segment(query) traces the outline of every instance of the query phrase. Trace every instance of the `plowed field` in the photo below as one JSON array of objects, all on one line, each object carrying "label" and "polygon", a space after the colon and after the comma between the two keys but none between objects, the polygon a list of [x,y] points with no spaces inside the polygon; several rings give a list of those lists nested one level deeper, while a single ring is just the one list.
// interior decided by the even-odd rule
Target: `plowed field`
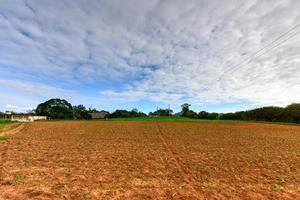
[{"label": "plowed field", "polygon": [[83,122],[75,122],[41,122],[24,124],[20,130],[8,136],[8,140],[0,141],[0,199],[106,199],[300,199],[300,126],[282,125],[255,123],[232,123],[176,122]]}]

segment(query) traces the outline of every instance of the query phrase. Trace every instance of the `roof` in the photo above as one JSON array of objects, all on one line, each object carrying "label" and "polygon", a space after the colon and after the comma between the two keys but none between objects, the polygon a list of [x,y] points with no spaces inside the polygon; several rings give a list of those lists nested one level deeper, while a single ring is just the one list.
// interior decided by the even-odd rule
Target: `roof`
[{"label": "roof", "polygon": [[92,119],[103,119],[107,117],[108,113],[106,112],[99,112],[95,113],[88,113],[90,114]]}]

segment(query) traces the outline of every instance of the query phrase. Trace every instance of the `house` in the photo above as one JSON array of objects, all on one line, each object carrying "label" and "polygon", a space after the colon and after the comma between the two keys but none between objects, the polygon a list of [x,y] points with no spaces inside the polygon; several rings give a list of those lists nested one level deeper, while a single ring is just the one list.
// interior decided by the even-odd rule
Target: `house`
[{"label": "house", "polygon": [[102,112],[89,113],[89,114],[91,117],[91,119],[107,119],[108,117],[108,113],[106,112],[100,111]]},{"label": "house", "polygon": [[10,119],[11,121],[26,122],[32,122],[33,120],[30,115],[22,114],[12,114],[10,115]]},{"label": "house", "polygon": [[48,117],[46,116],[32,116],[33,121],[44,121],[48,119]]},{"label": "house", "polygon": [[9,115],[6,111],[5,113],[1,112],[0,113],[0,119],[3,120],[10,120],[10,113]]},{"label": "house", "polygon": [[0,113],[0,119],[15,121],[22,122],[29,122],[38,121],[47,120],[47,117],[45,116],[39,116],[28,114],[20,114],[8,112],[4,113]]},{"label": "house", "polygon": [[24,114],[12,114],[10,118],[11,121],[26,122],[41,121],[47,120],[47,117],[45,116],[39,116]]}]

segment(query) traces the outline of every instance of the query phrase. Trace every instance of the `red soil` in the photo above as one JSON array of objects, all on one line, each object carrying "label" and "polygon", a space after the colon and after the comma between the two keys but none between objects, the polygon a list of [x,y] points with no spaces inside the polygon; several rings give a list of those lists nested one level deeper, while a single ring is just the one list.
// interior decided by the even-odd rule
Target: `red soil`
[{"label": "red soil", "polygon": [[0,141],[0,199],[120,199],[300,199],[300,126],[247,123],[210,123],[188,122],[38,122],[25,124],[20,131],[9,136],[9,141]]}]

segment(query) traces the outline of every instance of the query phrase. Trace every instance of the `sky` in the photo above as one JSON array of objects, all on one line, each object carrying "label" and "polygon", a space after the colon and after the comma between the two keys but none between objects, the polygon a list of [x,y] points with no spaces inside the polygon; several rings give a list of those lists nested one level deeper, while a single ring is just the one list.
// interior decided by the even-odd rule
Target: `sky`
[{"label": "sky", "polygon": [[51,98],[63,98],[74,104],[80,104],[110,111],[120,108],[130,109],[135,108],[147,112],[160,108],[165,108],[169,105],[175,111],[179,111],[182,103],[188,102],[195,111],[205,110],[219,112],[228,112],[272,105],[281,106],[300,101],[300,0],[292,0],[149,0],[0,0],[0,110],[26,111]]}]

